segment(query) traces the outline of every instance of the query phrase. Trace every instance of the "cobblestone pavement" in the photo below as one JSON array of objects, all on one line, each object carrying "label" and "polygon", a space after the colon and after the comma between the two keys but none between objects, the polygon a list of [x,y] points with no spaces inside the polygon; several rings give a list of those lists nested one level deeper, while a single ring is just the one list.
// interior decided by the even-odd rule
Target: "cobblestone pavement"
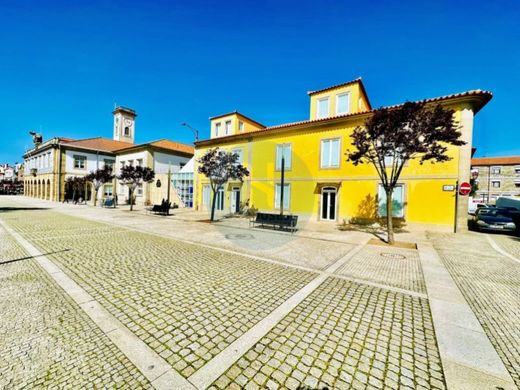
[{"label": "cobblestone pavement", "polygon": [[330,278],[306,299],[213,384],[212,388],[224,389],[297,388],[302,385],[312,389],[322,388],[345,389],[444,389],[445,384],[427,300],[335,278]]},{"label": "cobblestone pavement", "polygon": [[42,210],[5,213],[2,217],[7,223],[45,253],[71,248],[71,251],[47,256],[64,268],[72,278],[117,318],[183,375],[188,377],[315,277],[314,273],[303,271],[185,243]]},{"label": "cobblestone pavement", "polygon": [[490,236],[500,247],[502,249],[510,254],[520,260],[520,237],[516,236],[498,234],[494,234]]},{"label": "cobblestone pavement", "polygon": [[[520,388],[520,265],[507,257],[501,255],[492,248],[483,235],[472,234],[462,235],[439,235],[432,235],[435,247],[439,253],[445,265],[469,304],[518,387]],[[494,235],[493,239],[497,241],[498,235]],[[506,243],[510,237],[503,237]],[[463,247],[464,254],[460,253]]]},{"label": "cobblestone pavement", "polygon": [[[38,388],[102,388],[106,387],[125,388],[150,388],[149,383],[133,365],[111,342],[75,303],[65,296],[63,292],[32,259],[25,259],[0,265],[0,388],[5,389]],[[0,261],[20,259],[28,256],[22,247],[0,226]]]},{"label": "cobblestone pavement", "polygon": [[374,245],[367,245],[354,257],[349,260],[337,273],[347,276],[359,279],[383,284],[421,293],[426,293],[425,285],[419,258],[416,250],[407,250]]}]

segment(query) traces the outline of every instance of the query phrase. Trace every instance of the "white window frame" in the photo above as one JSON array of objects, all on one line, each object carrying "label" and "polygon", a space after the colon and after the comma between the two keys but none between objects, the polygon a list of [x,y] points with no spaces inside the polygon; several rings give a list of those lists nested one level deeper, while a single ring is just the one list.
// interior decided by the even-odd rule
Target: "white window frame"
[{"label": "white window frame", "polygon": [[218,137],[220,132],[221,126],[221,122],[216,122],[215,125],[215,136]]},{"label": "white window frame", "polygon": [[[225,195],[224,186],[222,186],[217,189],[217,194],[215,200],[215,210],[218,211],[223,211],[225,206]],[[211,208],[211,203],[210,206]]]},{"label": "white window frame", "polygon": [[520,166],[515,166],[514,168],[515,174],[520,174]]},{"label": "white window frame", "polygon": [[[284,210],[289,210],[291,205],[291,184],[289,183],[284,183],[284,188],[285,186],[286,190],[284,190]],[[274,200],[274,208],[276,209],[280,209],[281,184],[282,183],[279,182],[275,183]]]},{"label": "white window frame", "polygon": [[243,164],[243,149],[241,148],[235,148],[230,151],[233,153],[235,153],[239,155],[239,160],[238,158],[237,164]]},{"label": "white window frame", "polygon": [[[501,173],[501,168],[503,167],[499,166],[491,166],[490,170],[491,172],[491,174],[496,175],[500,175]],[[494,170],[497,169],[498,171],[498,173],[495,173]]]},{"label": "white window frame", "polygon": [[[501,188],[501,180],[491,180],[491,188]],[[498,186],[493,185],[496,183],[498,183]]]},{"label": "white window frame", "polygon": [[224,129],[225,135],[230,135],[232,132],[232,121],[230,120],[226,120],[224,124]]},{"label": "white window frame", "polygon": [[143,164],[143,159],[141,158],[142,159],[137,159],[136,162],[137,166],[141,166],[142,168]]},{"label": "white window frame", "polygon": [[[74,169],[79,169],[83,170],[86,169],[87,165],[87,157],[83,155],[73,155],[73,165]],[[77,162],[81,162],[84,164],[77,164]]]},{"label": "white window frame", "polygon": [[136,188],[135,190],[136,194],[136,196],[140,196],[139,197],[143,196],[143,184],[141,183],[139,183]]},{"label": "white window frame", "polygon": [[[114,192],[114,188],[113,184],[105,184],[103,188],[103,193],[105,197],[112,196],[113,196]],[[109,192],[107,192],[107,188],[109,188],[112,190]]]},{"label": "white window frame", "polygon": [[[320,98],[318,98],[316,100],[316,118],[318,119],[327,118],[330,114],[330,97],[328,96]],[[328,102],[327,103],[326,113],[324,115],[320,115],[320,103],[324,101]]]},{"label": "white window frame", "polygon": [[[339,168],[341,164],[341,159],[340,155],[341,149],[341,140],[340,136],[335,138],[330,138],[320,140],[320,168],[325,169],[332,169]],[[338,141],[337,160],[337,165],[333,165],[332,162],[333,158],[332,149],[333,141]],[[328,142],[329,154],[329,160],[327,164],[324,164],[323,158],[324,154],[323,152],[325,147],[324,144]]]},{"label": "white window frame", "polygon": [[[283,152],[285,159],[285,171],[291,170],[292,166],[292,143],[283,143],[279,144],[276,144],[275,149],[275,170],[280,172],[281,168],[281,155],[279,155],[279,147],[282,147]],[[289,155],[286,154],[285,151],[288,147],[289,151]]]},{"label": "white window frame", "polygon": [[[405,184],[401,183],[398,183],[394,188],[394,192],[395,188],[396,187],[401,187],[402,189],[402,202],[401,211],[399,215],[395,215],[394,218],[405,218],[406,212],[405,213],[406,193],[406,188]],[[380,217],[386,216],[379,213],[380,201],[380,194],[382,193],[386,195],[383,185],[380,183],[377,188],[378,203],[377,208],[378,206],[378,213]],[[395,191],[392,197],[393,201],[395,199],[394,197],[395,193]],[[385,209],[385,215],[386,213],[386,207]],[[395,212],[395,210],[392,211]]]},{"label": "white window frame", "polygon": [[242,133],[244,132],[244,123],[243,121],[239,121],[239,132]]},{"label": "white window frame", "polygon": [[[350,113],[350,92],[344,92],[346,93],[341,93],[336,95],[336,115],[341,115]],[[347,97],[347,104],[346,111],[344,112],[340,112],[339,109],[339,98],[345,96]]]}]

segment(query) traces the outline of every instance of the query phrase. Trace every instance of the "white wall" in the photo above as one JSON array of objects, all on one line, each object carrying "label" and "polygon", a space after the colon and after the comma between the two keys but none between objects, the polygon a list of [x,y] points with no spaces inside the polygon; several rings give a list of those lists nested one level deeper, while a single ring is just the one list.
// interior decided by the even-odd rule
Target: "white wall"
[{"label": "white wall", "polygon": [[[114,156],[107,155],[103,154],[90,153],[82,151],[66,150],[65,153],[65,173],[70,175],[74,175],[78,176],[85,175],[97,169],[102,169],[104,166],[104,160],[106,159],[115,160]],[[85,169],[74,169],[74,155],[82,156],[86,156],[86,164]]]},{"label": "white wall", "polygon": [[169,154],[156,152],[154,154],[154,170],[156,174],[167,174],[170,166],[171,166],[171,172],[174,173],[178,172],[180,169],[180,163],[186,164],[191,158],[178,156],[173,154]]}]

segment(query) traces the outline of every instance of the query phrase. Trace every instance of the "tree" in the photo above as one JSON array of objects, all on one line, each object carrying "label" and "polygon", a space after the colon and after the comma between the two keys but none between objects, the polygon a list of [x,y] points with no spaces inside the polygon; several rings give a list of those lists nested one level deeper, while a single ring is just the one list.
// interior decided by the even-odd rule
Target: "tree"
[{"label": "tree", "polygon": [[229,180],[238,180],[242,182],[244,177],[249,176],[249,172],[244,166],[239,163],[239,156],[237,153],[227,152],[215,148],[213,149],[209,149],[201,158],[197,160],[198,164],[198,172],[205,175],[210,181],[210,185],[213,192],[211,210],[211,216],[210,220],[214,222],[214,217],[217,195],[220,188]]},{"label": "tree", "polygon": [[135,198],[134,193],[137,186],[143,183],[149,183],[153,181],[155,176],[154,172],[151,168],[139,166],[132,166],[128,165],[122,167],[120,173],[117,177],[121,184],[126,185],[129,189],[130,211],[133,211],[133,206]]},{"label": "tree", "polygon": [[73,177],[68,177],[66,180],[66,185],[70,188],[68,189],[72,189],[72,201],[76,201],[76,193],[81,191],[84,187],[86,183],[85,177],[79,177],[75,176]]},{"label": "tree", "polygon": [[93,185],[94,189],[94,206],[96,206],[96,202],[97,200],[99,188],[104,184],[113,180],[114,176],[110,167],[105,166],[103,169],[97,169],[96,171],[92,171],[87,175],[85,176],[85,180]]},{"label": "tree", "polygon": [[376,110],[372,116],[365,121],[364,126],[359,126],[355,128],[351,137],[354,151],[346,150],[347,161],[351,161],[354,165],[369,163],[375,167],[386,195],[387,243],[394,244],[394,237],[392,220],[393,206],[392,195],[404,166],[409,160],[418,159],[421,165],[427,161],[442,163],[451,159],[446,153],[450,144],[458,146],[466,144],[460,138],[461,134],[458,124],[455,120],[453,110],[443,108],[440,104],[432,107],[422,103],[408,102],[395,108],[383,108]]}]

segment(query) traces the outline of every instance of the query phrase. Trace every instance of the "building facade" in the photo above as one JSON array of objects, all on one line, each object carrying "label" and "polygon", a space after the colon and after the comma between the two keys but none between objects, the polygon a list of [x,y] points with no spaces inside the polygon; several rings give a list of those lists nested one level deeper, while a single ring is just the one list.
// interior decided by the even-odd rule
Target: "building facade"
[{"label": "building facade", "polygon": [[471,170],[472,176],[478,185],[478,189],[474,198],[484,202],[494,204],[499,196],[504,196],[509,197],[520,196],[520,156],[510,156],[508,157],[484,157],[472,159]]},{"label": "building facade", "polygon": [[[217,210],[222,213],[236,212],[244,201],[262,211],[279,212],[282,205],[284,212],[298,214],[300,219],[335,223],[363,216],[367,209],[380,206],[385,197],[376,172],[371,165],[354,165],[346,160],[345,153],[351,144],[350,135],[357,126],[362,126],[367,118],[374,113],[361,79],[356,80],[310,93],[310,118],[302,121],[267,127],[237,112],[210,118],[211,138],[196,143],[196,158],[202,156],[208,149],[216,147],[238,153],[242,162],[250,172],[250,176],[242,182],[231,182],[221,190],[217,197]],[[455,111],[455,118],[461,126],[462,138],[467,143],[462,147],[450,146],[447,152],[452,160],[441,164],[421,163],[414,160],[409,162],[402,172],[399,184],[394,193],[394,215],[405,219],[407,223],[436,226],[451,231],[457,226],[461,231],[466,227],[467,202],[456,202],[455,186],[457,182],[469,181],[473,122],[474,116],[491,98],[490,92],[472,91],[464,93],[424,100],[428,104],[440,104]],[[200,210],[209,210],[211,198],[208,178],[196,173],[195,205]],[[281,206],[281,168],[282,154],[285,162],[284,198]]]},{"label": "building facade", "polygon": [[[88,201],[95,196],[98,198],[111,197],[121,194],[121,202],[127,201],[128,189],[115,179],[110,183],[106,183],[100,188],[98,193],[94,195],[91,186],[74,190],[67,182],[68,178],[85,176],[91,172],[109,165],[117,175],[122,164],[126,163],[147,166],[156,171],[156,180],[152,183],[145,184],[137,193],[136,204],[149,204],[161,201],[161,196],[166,195],[167,185],[163,188],[163,195],[156,185],[156,181],[164,177],[165,161],[171,162],[171,170],[176,171],[194,155],[193,147],[167,140],[162,140],[141,144],[135,144],[135,119],[137,115],[134,110],[123,107],[118,107],[113,111],[114,119],[113,139],[98,137],[77,140],[61,137],[56,137],[38,144],[24,154],[25,168],[24,185],[24,195],[54,201],[62,201],[72,198],[72,194]],[[164,183],[169,183],[165,178]]]}]

